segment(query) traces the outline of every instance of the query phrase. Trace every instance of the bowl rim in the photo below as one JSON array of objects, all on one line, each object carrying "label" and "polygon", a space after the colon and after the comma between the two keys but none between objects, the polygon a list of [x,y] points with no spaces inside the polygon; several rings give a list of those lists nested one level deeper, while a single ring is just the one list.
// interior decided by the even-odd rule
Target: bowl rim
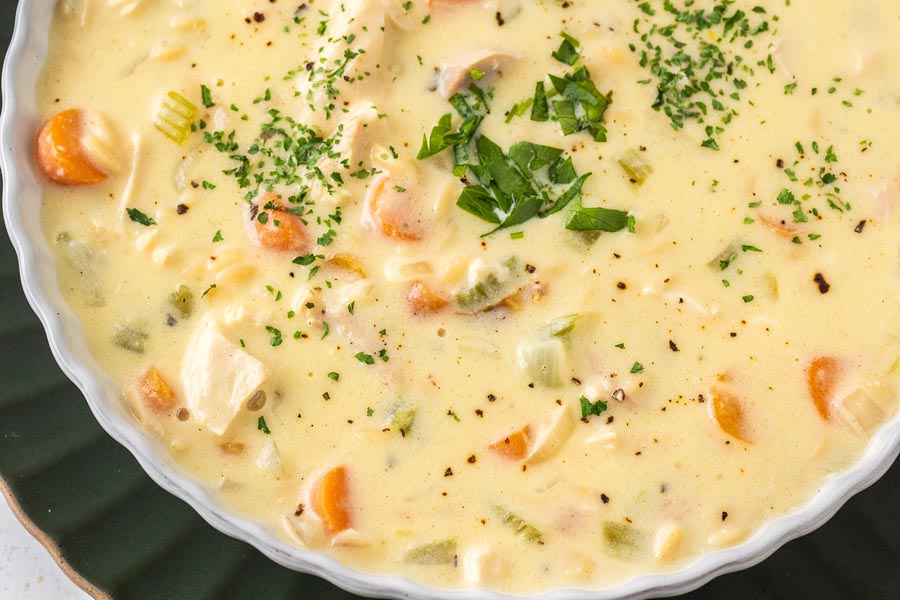
[{"label": "bowl rim", "polygon": [[[89,355],[83,339],[79,339],[80,324],[62,300],[50,252],[40,232],[29,231],[26,210],[39,211],[41,191],[30,162],[37,124],[34,103],[36,81],[47,54],[50,26],[57,0],[19,1],[14,31],[3,68],[2,81],[3,108],[0,117],[0,165],[3,175],[3,217],[16,254],[25,296],[45,329],[52,354],[68,378],[80,389],[96,419],[107,433],[131,453],[143,469],[159,486],[189,504],[204,520],[219,531],[250,544],[281,566],[318,576],[352,593],[378,598],[417,598],[433,600],[510,600],[523,597],[482,589],[448,590],[433,588],[403,577],[365,573],[340,564],[336,559],[316,551],[293,547],[277,538],[271,530],[241,515],[214,496],[215,492],[196,482],[167,458],[160,444],[135,427],[115,405],[120,395]],[[706,552],[678,570],[640,576],[605,589],[557,588],[526,596],[538,600],[586,599],[601,600],[639,600],[650,597],[671,596],[694,590],[719,575],[749,567],[764,560],[784,544],[821,526],[852,496],[874,483],[888,470],[900,452],[900,414],[895,417],[872,437],[862,456],[851,468],[829,477],[812,498],[789,513],[766,523],[741,544],[727,549]]]}]

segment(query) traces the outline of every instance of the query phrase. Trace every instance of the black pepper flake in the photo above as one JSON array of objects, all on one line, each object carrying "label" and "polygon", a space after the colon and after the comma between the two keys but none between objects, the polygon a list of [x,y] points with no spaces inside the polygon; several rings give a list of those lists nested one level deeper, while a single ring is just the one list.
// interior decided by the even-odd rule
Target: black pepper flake
[{"label": "black pepper flake", "polygon": [[182,204],[178,204],[176,207],[176,213],[179,215],[183,215],[187,213],[189,209],[188,205]]},{"label": "black pepper flake", "polygon": [[494,394],[491,393],[487,395],[487,398],[489,402],[495,402],[497,398]]},{"label": "black pepper flake", "polygon": [[255,12],[253,16],[253,20],[258,23],[262,23],[265,19],[265,15],[263,13],[259,12]]},{"label": "black pepper flake", "polygon": [[784,168],[784,163],[783,159],[779,158],[778,160],[777,158],[776,164],[777,168],[781,169]]},{"label": "black pepper flake", "polygon": [[617,283],[616,286],[618,289],[623,290],[627,289],[627,285],[623,282],[621,282],[621,281]]},{"label": "black pepper flake", "polygon": [[536,270],[536,267],[530,264],[526,264],[525,269],[529,274],[533,274]]},{"label": "black pepper flake", "polygon": [[328,392],[324,392],[326,393],[323,393],[323,397],[326,401],[330,400],[330,395]]},{"label": "black pepper flake", "polygon": [[501,13],[502,12],[497,11],[495,14],[495,18],[498,26],[502,27],[505,23],[505,21]]},{"label": "black pepper flake", "polygon": [[167,325],[171,327],[177,324],[177,320],[171,315],[167,315]]},{"label": "black pepper flake", "polygon": [[728,513],[725,511],[724,510],[721,514],[721,520],[724,521],[728,518]]},{"label": "black pepper flake", "polygon": [[303,513],[305,509],[304,505],[301,503],[302,504],[298,504],[298,506],[294,513],[295,516],[301,516]]},{"label": "black pepper flake", "polygon": [[479,409],[476,409],[475,414],[479,417],[483,418],[484,415],[483,410]]},{"label": "black pepper flake", "polygon": [[452,468],[448,467],[445,471],[444,473],[444,477],[448,477],[453,476],[453,473]]},{"label": "black pepper flake", "polygon": [[678,346],[677,345],[673,340],[669,340],[669,348],[674,352],[678,352],[679,350]]},{"label": "black pepper flake", "polygon": [[821,294],[825,294],[829,292],[831,286],[825,279],[821,273],[816,273],[813,279],[815,283],[816,283]]},{"label": "black pepper flake", "polygon": [[534,389],[535,385],[533,382],[528,384],[528,387]]},{"label": "black pepper flake", "polygon": [[470,464],[475,464],[477,461],[476,454],[475,456],[474,454],[469,457],[468,456],[467,462]]},{"label": "black pepper flake", "polygon": [[604,493],[601,493],[601,494],[600,498],[603,504],[607,504],[610,502],[610,498]]},{"label": "black pepper flake", "polygon": [[866,220],[861,220],[853,230],[857,233],[862,233],[867,222]]}]

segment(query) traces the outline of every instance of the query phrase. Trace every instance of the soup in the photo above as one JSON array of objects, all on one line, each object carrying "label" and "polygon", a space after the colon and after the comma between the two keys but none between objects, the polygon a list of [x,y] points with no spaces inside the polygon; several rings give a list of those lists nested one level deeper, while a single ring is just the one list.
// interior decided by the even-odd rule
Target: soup
[{"label": "soup", "polygon": [[741,543],[764,524],[805,504],[828,479],[855,463],[873,432],[896,413],[900,208],[898,92],[890,75],[900,69],[900,37],[890,2],[870,0],[755,5],[747,2],[348,1],[60,1],[37,99],[45,121],[36,133],[35,166],[46,181],[42,216],[46,239],[56,255],[60,288],[82,321],[93,355],[120,386],[136,425],[157,438],[179,465],[236,509],[298,547],[321,551],[360,571],[404,576],[438,588],[482,587],[514,594],[562,587],[604,588],[646,573],[676,570],[703,554]]}]

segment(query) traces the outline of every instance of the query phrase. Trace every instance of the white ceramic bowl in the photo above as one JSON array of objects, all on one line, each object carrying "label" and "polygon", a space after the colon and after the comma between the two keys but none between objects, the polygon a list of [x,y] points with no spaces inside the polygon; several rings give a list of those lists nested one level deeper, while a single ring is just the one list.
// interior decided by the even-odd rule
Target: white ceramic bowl
[{"label": "white ceramic bowl", "polygon": [[[112,437],[125,446],[157,484],[190,504],[212,527],[251,544],[278,563],[296,570],[313,573],[357,594],[375,597],[404,598],[496,600],[513,597],[479,590],[449,591],[431,589],[403,578],[372,575],[349,569],[326,555],[295,548],[281,541],[268,529],[235,513],[221,501],[215,492],[193,481],[188,474],[177,466],[157,441],[134,426],[119,398],[117,387],[95,362],[88,351],[78,319],[65,303],[58,286],[54,262],[42,234],[40,216],[41,192],[31,161],[39,121],[35,111],[35,86],[47,53],[48,33],[57,0],[24,0],[19,4],[15,32],[5,63],[2,80],[4,105],[0,126],[0,163],[3,175],[3,216],[18,257],[24,292],[45,327],[54,356],[68,377],[80,388],[97,420]],[[828,520],[850,497],[875,482],[888,469],[900,451],[900,415],[879,431],[853,469],[829,479],[815,497],[791,514],[768,523],[742,544],[729,549],[705,554],[680,570],[665,574],[643,576],[605,590],[558,589],[532,597],[540,600],[575,599],[605,600],[671,596],[697,588],[718,575],[756,565],[788,541],[816,529]]]}]

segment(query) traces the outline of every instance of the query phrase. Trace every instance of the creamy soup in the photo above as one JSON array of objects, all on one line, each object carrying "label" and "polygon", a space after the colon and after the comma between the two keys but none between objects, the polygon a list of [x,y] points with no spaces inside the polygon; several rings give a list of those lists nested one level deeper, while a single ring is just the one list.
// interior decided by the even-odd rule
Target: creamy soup
[{"label": "creamy soup", "polygon": [[364,572],[399,574],[438,588],[482,587],[520,594],[567,586],[603,588],[645,573],[678,569],[705,553],[739,544],[767,522],[798,508],[858,459],[870,436],[896,412],[900,212],[900,24],[892,0],[762,2],[448,0],[62,0],[53,25],[49,58],[37,91],[36,170],[45,181],[42,224],[57,261],[59,281],[97,360],[118,383],[137,426],[156,438],[178,464],[235,508],[298,547],[325,552]]}]

